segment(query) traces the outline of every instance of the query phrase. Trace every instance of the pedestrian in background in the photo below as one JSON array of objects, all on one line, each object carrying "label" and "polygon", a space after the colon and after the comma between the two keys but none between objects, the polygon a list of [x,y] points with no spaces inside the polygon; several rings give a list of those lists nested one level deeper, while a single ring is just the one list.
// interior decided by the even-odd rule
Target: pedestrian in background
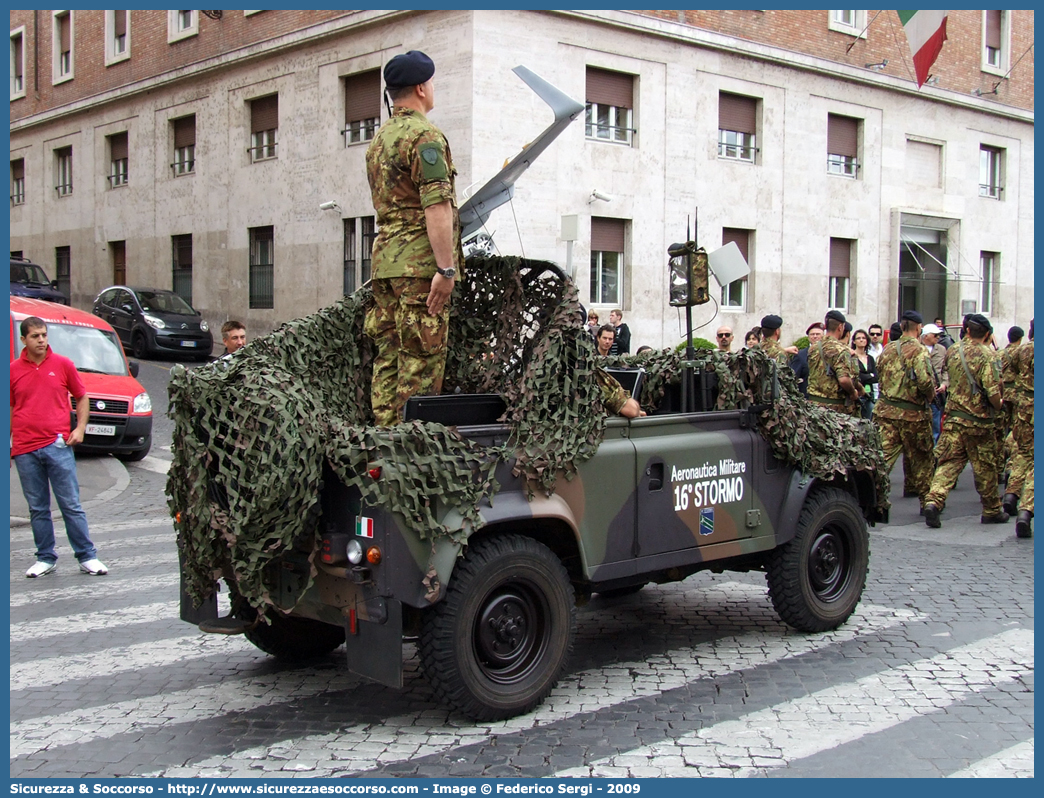
[{"label": "pedestrian in background", "polygon": [[941,417],[945,406],[946,394],[949,384],[949,378],[946,366],[946,348],[939,343],[939,336],[943,330],[934,324],[928,324],[923,327],[921,335],[921,342],[929,352],[933,375],[936,386],[936,395],[931,405],[933,440],[937,441],[941,430]]},{"label": "pedestrian in background", "polygon": [[229,355],[241,348],[246,344],[246,333],[244,324],[237,320],[228,320],[222,325],[221,330],[222,340],[225,347],[225,355]]},{"label": "pedestrian in background", "polygon": [[860,401],[862,417],[868,420],[872,419],[875,401],[873,388],[877,385],[879,381],[875,358],[869,353],[868,348],[870,340],[867,331],[860,329],[853,333],[851,346],[859,366],[858,380],[864,387],[864,394]]},{"label": "pedestrian in background", "polygon": [[600,327],[596,339],[596,343],[598,354],[604,357],[610,356],[615,337],[615,330],[612,324],[605,324]]},{"label": "pedestrian in background", "polygon": [[622,321],[623,317],[622,309],[615,309],[610,312],[610,323],[614,329],[614,338],[612,354],[629,354],[631,335],[628,326]]},{"label": "pedestrian in background", "polygon": [[[883,335],[883,327],[876,323],[870,325],[867,329],[870,343],[867,349],[868,353],[876,359],[880,356],[884,348]],[[875,400],[877,397],[877,388],[880,386],[875,386]]]},{"label": "pedestrian in background", "polygon": [[749,349],[758,345],[762,340],[762,330],[758,327],[754,327],[746,333],[744,341],[744,348]]},{"label": "pedestrian in background", "polygon": [[[89,418],[90,402],[84,385],[72,361],[52,351],[48,343],[46,322],[32,315],[21,322],[20,336],[23,347],[20,357],[10,364],[11,451],[25,498],[30,510],[30,519],[36,548],[36,562],[26,572],[26,578],[36,578],[55,572],[57,565],[56,541],[50,507],[52,490],[62,515],[68,539],[81,571],[89,575],[106,575],[109,569],[97,558],[96,549],[89,536],[87,520],[80,501],[75,458],[72,447],[82,442]],[[70,429],[70,395],[76,399],[76,428]]]},{"label": "pedestrian in background", "polygon": [[730,326],[724,325],[719,327],[716,333],[718,351],[726,353],[730,352],[733,339],[733,332]]},{"label": "pedestrian in background", "polygon": [[587,329],[593,341],[597,342],[597,334],[600,326],[599,321],[599,314],[595,311],[590,311],[587,315]]}]

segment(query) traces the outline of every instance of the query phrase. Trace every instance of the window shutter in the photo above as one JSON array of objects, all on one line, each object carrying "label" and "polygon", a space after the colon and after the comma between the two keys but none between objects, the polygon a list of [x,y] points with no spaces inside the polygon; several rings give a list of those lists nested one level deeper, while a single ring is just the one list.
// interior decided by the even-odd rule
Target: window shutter
[{"label": "window shutter", "polygon": [[127,10],[114,10],[114,36],[118,37],[126,35],[127,23]]},{"label": "window shutter", "polygon": [[124,132],[110,136],[110,144],[111,160],[115,161],[128,158],[128,133]]},{"label": "window shutter", "polygon": [[750,231],[745,229],[723,228],[722,233],[722,246],[726,245],[731,242],[735,242],[744,258],[749,264],[749,243]]},{"label": "window shutter", "polygon": [[596,68],[587,67],[587,77],[586,102],[618,107],[624,107],[629,109],[633,107],[634,81],[633,75]]},{"label": "window shutter", "polygon": [[380,117],[381,78],[379,70],[373,70],[345,77],[345,119],[346,125],[358,121]]},{"label": "window shutter", "polygon": [[66,14],[58,18],[60,47],[60,52],[66,52],[71,50],[70,19],[69,15]]},{"label": "window shutter", "polygon": [[174,148],[178,149],[195,144],[196,134],[196,119],[195,115],[191,115],[174,120]]},{"label": "window shutter", "polygon": [[830,238],[829,265],[829,277],[846,278],[850,277],[850,271],[852,244],[851,239]]},{"label": "window shutter", "polygon": [[251,132],[254,133],[278,128],[278,94],[274,94],[251,101]]},{"label": "window shutter", "polygon": [[719,129],[755,135],[756,117],[756,99],[754,98],[721,92],[719,96]]},{"label": "window shutter", "polygon": [[19,159],[11,162],[11,171],[13,180],[17,180],[24,179],[24,159]]},{"label": "window shutter", "polygon": [[598,217],[592,217],[591,224],[591,250],[595,251],[623,253],[624,249],[624,230],[625,224],[624,220]]},{"label": "window shutter", "polygon": [[986,10],[986,46],[999,50],[1001,47],[1001,23],[1002,19],[1000,10]]},{"label": "window shutter", "polygon": [[839,115],[828,114],[828,140],[827,145],[829,154],[851,157],[857,157],[858,143],[858,119]]}]

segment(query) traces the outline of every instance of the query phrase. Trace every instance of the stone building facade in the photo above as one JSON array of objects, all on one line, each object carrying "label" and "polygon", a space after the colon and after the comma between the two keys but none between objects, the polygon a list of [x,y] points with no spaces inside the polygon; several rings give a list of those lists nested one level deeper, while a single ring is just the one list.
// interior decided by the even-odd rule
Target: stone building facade
[{"label": "stone building facade", "polygon": [[769,311],[785,317],[784,338],[791,341],[830,307],[842,307],[858,326],[890,322],[907,306],[954,322],[971,309],[988,313],[999,328],[1028,323],[1033,306],[1033,11],[950,11],[947,42],[927,84],[918,90],[904,34],[894,11],[275,11],[249,12],[101,11],[11,11],[11,246],[59,277],[77,306],[88,307],[99,290],[116,282],[176,288],[214,324],[237,317],[255,334],[321,307],[367,278],[374,217],[362,162],[367,140],[387,112],[380,99],[379,69],[396,53],[422,48],[436,62],[436,106],[431,115],[452,143],[461,194],[478,187],[551,122],[548,108],[509,70],[521,63],[589,107],[588,118],[576,120],[517,183],[513,203],[496,210],[486,226],[500,252],[556,261],[573,270],[587,306],[623,308],[635,345],[670,346],[684,336],[683,314],[667,305],[666,249],[691,227],[708,251],[735,240],[752,268],[745,281],[711,289],[715,302],[693,309],[698,336],[728,322],[739,337]]}]

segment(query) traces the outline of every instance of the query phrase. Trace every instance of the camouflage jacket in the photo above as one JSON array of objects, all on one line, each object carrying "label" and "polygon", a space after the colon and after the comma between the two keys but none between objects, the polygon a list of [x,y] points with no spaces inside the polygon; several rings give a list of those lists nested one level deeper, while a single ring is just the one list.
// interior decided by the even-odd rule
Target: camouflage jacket
[{"label": "camouflage jacket", "polygon": [[1028,405],[1032,407],[1034,399],[1034,348],[1033,341],[1028,341],[1017,348],[1012,357],[1012,362],[1015,403],[1018,406]]},{"label": "camouflage jacket", "polygon": [[809,347],[808,358],[808,393],[810,397],[817,396],[832,399],[848,400],[848,395],[838,384],[838,377],[849,377],[856,382],[858,377],[858,367],[849,349],[837,339],[827,336],[818,344]]},{"label": "camouflage jacket", "polygon": [[930,404],[935,396],[936,383],[929,353],[926,348],[914,337],[905,335],[889,343],[877,360],[877,369],[880,379],[880,398],[874,410],[875,417],[896,420],[917,421],[930,418]]},{"label": "camouflage jacket", "polygon": [[1013,359],[1020,346],[1020,343],[1009,343],[999,354],[1000,360],[1002,391],[1006,402],[1014,400],[1014,391],[1016,374],[1014,370]]},{"label": "camouflage jacket", "polygon": [[421,112],[405,108],[396,108],[392,116],[378,131],[366,152],[367,175],[377,219],[378,231],[372,254],[372,274],[374,278],[412,277],[427,278],[436,275],[436,261],[428,237],[424,209],[448,200],[452,205],[455,248],[454,267],[459,271],[463,265],[454,183],[456,173],[447,139]]},{"label": "camouflage jacket", "polygon": [[618,414],[630,396],[614,377],[601,368],[594,368],[594,375],[600,391],[603,404],[606,410],[611,414]]},{"label": "camouflage jacket", "polygon": [[[949,348],[946,363],[950,378],[950,384],[946,413],[955,423],[965,425],[992,424],[995,413],[989,399],[1000,396],[1000,368],[992,350],[981,343],[976,342],[966,336],[961,342]],[[970,372],[972,382],[967,378]],[[962,352],[965,360],[962,365]]]},{"label": "camouflage jacket", "polygon": [[781,365],[789,365],[790,360],[790,356],[783,348],[779,341],[774,338],[767,338],[760,343],[762,349],[767,356],[775,360]]}]

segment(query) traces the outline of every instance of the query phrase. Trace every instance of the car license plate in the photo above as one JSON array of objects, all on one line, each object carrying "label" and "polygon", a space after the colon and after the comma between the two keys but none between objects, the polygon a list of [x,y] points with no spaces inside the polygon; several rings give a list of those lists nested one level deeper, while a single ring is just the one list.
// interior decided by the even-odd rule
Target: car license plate
[{"label": "car license plate", "polygon": [[116,432],[116,426],[114,425],[93,424],[89,423],[86,428],[86,434],[104,436],[115,436]]},{"label": "car license plate", "polygon": [[186,341],[187,340],[184,340],[179,343],[183,347],[193,347],[195,346],[195,342],[190,340]]}]

